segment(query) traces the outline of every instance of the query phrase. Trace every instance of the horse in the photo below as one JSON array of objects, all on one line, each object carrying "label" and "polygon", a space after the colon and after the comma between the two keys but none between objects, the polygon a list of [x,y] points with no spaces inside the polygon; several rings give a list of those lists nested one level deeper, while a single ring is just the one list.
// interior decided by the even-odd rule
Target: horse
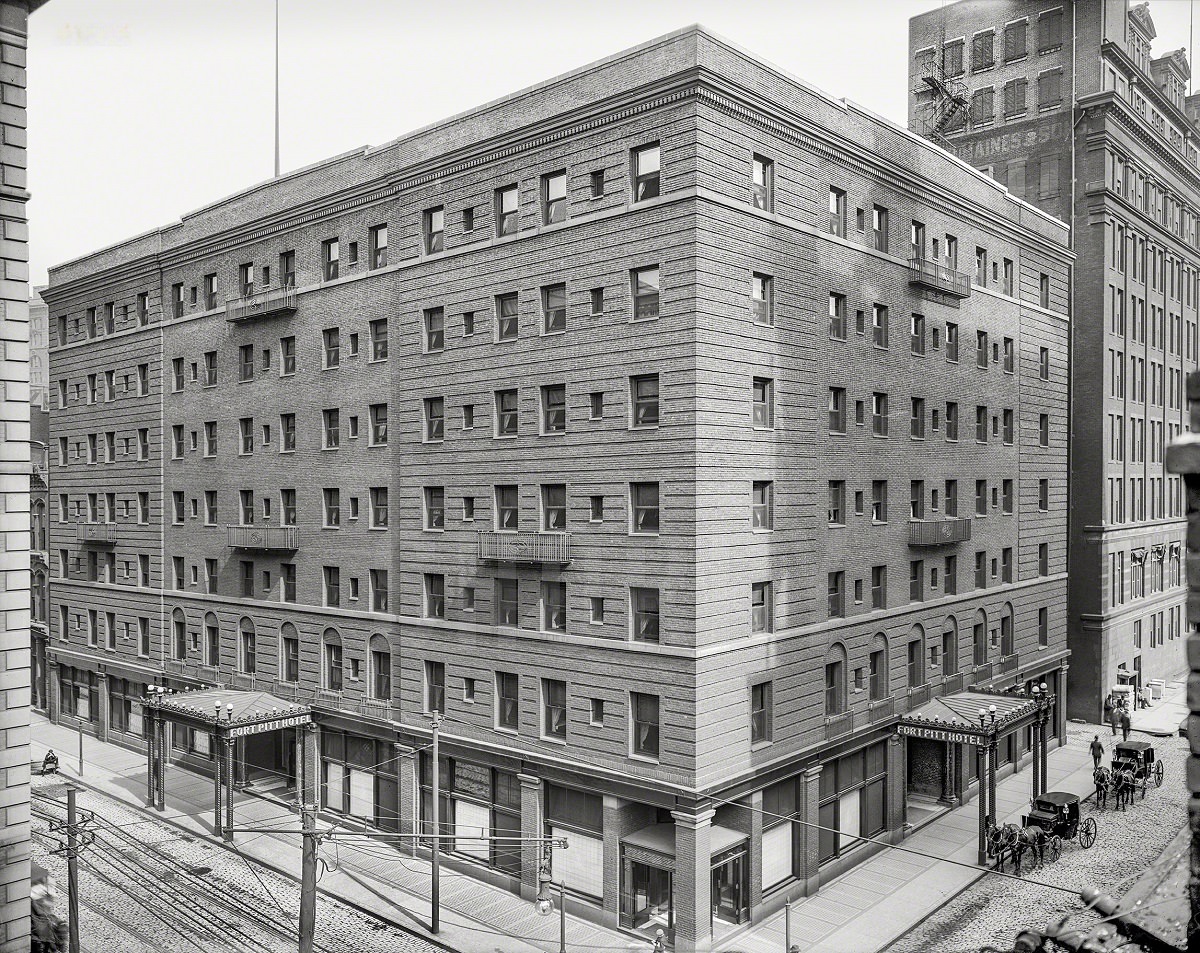
[{"label": "horse", "polygon": [[1116,807],[1122,811],[1131,803],[1136,785],[1136,780],[1132,771],[1126,770],[1113,770],[1112,775],[1112,784],[1116,797]]},{"label": "horse", "polygon": [[987,855],[995,858],[996,870],[1003,871],[1005,857],[1012,852],[1018,830],[1015,825],[996,826],[989,816],[987,822],[986,833]]},{"label": "horse", "polygon": [[1022,858],[1028,852],[1036,851],[1039,865],[1044,864],[1044,850],[1047,834],[1040,825],[1032,824],[1023,828],[1015,828],[1017,832],[1013,848],[1013,852],[1015,863],[1015,872],[1020,876]]},{"label": "horse", "polygon": [[1093,773],[1093,779],[1096,788],[1095,799],[1097,809],[1101,810],[1105,809],[1109,790],[1112,786],[1112,776],[1110,770],[1101,765],[1097,765]]}]

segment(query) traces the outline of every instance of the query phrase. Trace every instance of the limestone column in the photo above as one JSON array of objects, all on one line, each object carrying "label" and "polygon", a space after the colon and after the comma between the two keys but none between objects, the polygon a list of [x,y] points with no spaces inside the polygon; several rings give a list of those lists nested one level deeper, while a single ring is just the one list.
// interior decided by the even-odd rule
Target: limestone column
[{"label": "limestone column", "polygon": [[820,856],[819,808],[820,802],[820,776],[823,766],[818,764],[806,769],[803,774],[801,815],[806,824],[801,825],[802,863],[802,875],[805,895],[815,894],[820,888],[820,876],[819,872]]},{"label": "limestone column", "polygon": [[109,678],[108,673],[100,672],[96,674],[97,684],[98,714],[96,733],[98,740],[107,743],[109,736],[111,713],[110,709]]},{"label": "limestone column", "polygon": [[[417,755],[410,746],[395,741],[393,746],[397,762],[397,821],[398,831],[403,834],[419,834],[419,776],[417,768]],[[403,838],[396,842],[396,848],[408,856],[415,856],[415,839]]]},{"label": "limestone column", "polygon": [[710,846],[711,824],[715,812],[710,806],[689,810],[671,811],[675,824],[675,863],[674,880],[675,938],[674,949],[679,953],[700,953],[710,948],[712,936],[711,919],[711,851]]},{"label": "limestone column", "polygon": [[[540,778],[523,774],[518,776],[521,787],[522,838],[539,838],[545,836],[544,811],[544,789]],[[528,900],[536,899],[538,888],[538,877],[542,860],[544,848],[542,844],[525,842],[521,847],[521,896]]]},{"label": "limestone column", "polygon": [[1058,691],[1055,702],[1055,710],[1054,714],[1056,734],[1058,738],[1058,747],[1065,745],[1067,736],[1066,729],[1067,710],[1065,692],[1069,667],[1069,663],[1062,663],[1058,680]]},{"label": "limestone column", "polygon": [[627,802],[620,798],[605,793],[603,797],[603,852],[604,874],[603,909],[602,923],[612,928],[619,927],[621,908],[622,862],[620,842],[625,832]]}]

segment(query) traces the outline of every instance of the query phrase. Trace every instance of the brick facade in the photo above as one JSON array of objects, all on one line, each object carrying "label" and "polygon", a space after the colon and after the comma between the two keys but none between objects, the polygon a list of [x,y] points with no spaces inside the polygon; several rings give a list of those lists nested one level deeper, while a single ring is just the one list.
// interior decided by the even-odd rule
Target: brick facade
[{"label": "brick facade", "polygon": [[[323,726],[328,809],[409,832],[421,804],[419,760],[396,748],[396,780],[362,754],[384,741],[418,750],[429,745],[429,700],[442,698],[447,810],[466,827],[577,830],[587,866],[558,855],[584,912],[650,936],[663,926],[681,951],[711,944],[711,861],[719,843],[745,879],[731,916],[757,918],[863,856],[850,849],[827,858],[816,835],[800,828],[785,877],[763,885],[765,800],[815,824],[830,811],[819,784],[823,764],[871,757],[885,788],[871,834],[903,837],[906,789],[896,718],[928,697],[977,683],[1007,688],[1063,672],[1066,652],[1065,512],[1040,502],[1064,497],[1068,267],[1063,227],[926,142],[757,61],[699,28],[689,28],[376,149],[340,156],[194,212],[177,224],[52,270],[54,436],[52,656],[80,721],[130,745],[142,740],[82,714],[91,671],[139,684],[255,686],[312,702]],[[909,267],[910,221],[1012,265],[1011,286],[963,287],[959,298],[920,288]],[[464,842],[446,861],[526,894],[536,889],[538,850],[483,856]],[[235,321],[244,263],[259,290],[280,290],[281,255],[295,251],[295,290],[273,314]],[[496,487],[516,485],[517,530],[570,551],[569,559],[511,560]],[[946,512],[947,481],[957,481],[958,542],[909,540]],[[635,151],[656,143],[662,160],[658,188],[638,196]],[[854,423],[854,405],[888,393],[888,435]],[[855,211],[888,208],[889,245],[874,245]],[[824,710],[825,662],[842,657],[840,713]],[[498,236],[499,189],[517,186],[516,233]],[[887,306],[890,340],[877,345],[854,316]],[[516,340],[500,340],[497,298],[516,293]],[[886,513],[854,512],[854,498],[887,479]],[[633,507],[642,483],[658,484],[657,531]],[[770,159],[771,201],[752,203],[754,157]],[[516,389],[517,433],[501,435],[498,390]],[[658,296],[634,303],[636,272],[658,266]],[[635,381],[657,375],[652,417],[634,407]],[[829,188],[845,192],[847,228],[830,234]],[[844,388],[849,425],[830,432],[830,388]],[[565,283],[565,331],[547,325],[546,302]],[[844,573],[844,613],[830,615],[826,579]],[[845,295],[846,333],[830,333],[829,295]],[[565,169],[565,212],[549,214],[551,179]],[[436,207],[445,208],[440,250],[422,234]],[[872,566],[889,566],[881,606],[871,605]],[[387,262],[373,257],[373,228],[387,224]],[[655,618],[633,616],[647,589],[659,593]],[[868,691],[869,652],[882,643],[884,664]],[[843,511],[830,514],[830,481],[844,481]],[[341,253],[336,277],[322,263],[332,238]],[[248,764],[251,784],[287,767]],[[328,447],[326,411],[337,411],[338,447]],[[957,403],[959,434],[945,433],[946,407]],[[751,300],[755,275],[770,279],[761,304]],[[976,333],[989,335],[982,368],[976,362]],[[330,603],[330,569],[338,570],[338,605]],[[371,426],[386,404],[386,439]],[[926,401],[911,434],[912,398]],[[755,417],[755,386],[771,394]],[[237,542],[261,533],[269,549]],[[338,366],[326,355],[336,328]],[[959,558],[948,588],[946,556]]]},{"label": "brick facade", "polygon": [[1184,667],[1183,491],[1179,480],[1164,470],[1164,447],[1186,428],[1182,380],[1200,361],[1200,156],[1188,134],[1197,114],[1197,100],[1185,95],[1189,65],[1179,52],[1152,59],[1149,46],[1156,36],[1149,5],[1110,0],[1065,5],[1056,1],[980,3],[964,0],[910,20],[910,126],[930,133],[936,100],[922,70],[945,49],[943,79],[962,84],[973,103],[992,89],[995,105],[950,125],[944,141],[948,149],[1008,187],[1010,191],[1073,225],[1075,255],[1072,313],[1096,318],[1072,323],[1072,358],[1069,627],[1073,661],[1067,688],[1070,715],[1095,721],[1103,717],[1102,701],[1115,684],[1168,678]]}]

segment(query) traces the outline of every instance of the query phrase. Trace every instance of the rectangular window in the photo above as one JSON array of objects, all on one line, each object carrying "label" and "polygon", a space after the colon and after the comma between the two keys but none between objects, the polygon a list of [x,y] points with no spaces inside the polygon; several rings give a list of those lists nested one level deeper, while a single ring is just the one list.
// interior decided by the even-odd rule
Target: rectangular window
[{"label": "rectangular window", "polygon": [[1049,443],[1049,415],[1045,414],[1039,414],[1039,444],[1043,447],[1048,447]]},{"label": "rectangular window", "polygon": [[843,617],[845,613],[845,574],[842,570],[828,573],[828,617]]},{"label": "rectangular window", "polygon": [[337,449],[340,445],[340,410],[336,408],[322,410],[323,421],[324,449]]},{"label": "rectangular window", "polygon": [[925,513],[925,498],[924,481],[918,480],[910,481],[910,518],[918,520],[924,519]]},{"label": "rectangular window", "polygon": [[564,221],[567,216],[567,176],[565,170],[543,176],[542,185],[543,223],[548,224]]},{"label": "rectangular window", "polygon": [[425,210],[422,217],[423,243],[425,254],[431,254],[443,251],[444,245],[444,207],[440,206]]},{"label": "rectangular window", "polygon": [[495,190],[496,236],[504,236],[514,234],[519,230],[519,193],[518,186],[514,185]]},{"label": "rectangular window", "polygon": [[[924,564],[923,560],[912,560],[910,563],[910,602],[920,601],[924,601]],[[920,643],[912,643],[916,646]]]},{"label": "rectangular window", "polygon": [[829,233],[844,238],[846,234],[846,193],[842,190],[830,186],[829,193]]},{"label": "rectangular window", "polygon": [[388,524],[388,487],[373,487],[369,489],[370,503],[370,528],[386,528]]},{"label": "rectangular window", "polygon": [[888,307],[876,303],[872,308],[872,324],[873,342],[876,347],[887,348],[889,343],[889,330]]},{"label": "rectangular window", "polygon": [[518,334],[518,296],[516,292],[496,296],[495,302],[496,328],[496,341],[516,340]]},{"label": "rectangular window", "polygon": [[1042,542],[1038,547],[1038,569],[1039,575],[1044,576],[1049,575],[1049,557],[1048,544]]},{"label": "rectangular window", "polygon": [[924,439],[925,435],[925,403],[924,399],[918,398],[911,398],[911,405],[910,430],[910,437],[917,439]]},{"label": "rectangular window", "polygon": [[828,498],[828,522],[832,525],[844,525],[846,520],[845,499],[845,481],[837,480],[828,482],[829,493]]},{"label": "rectangular window", "polygon": [[887,608],[887,565],[878,565],[871,568],[871,603],[873,609]]},{"label": "rectangular window", "polygon": [[323,368],[337,368],[340,364],[340,329],[335,327],[324,329],[322,333],[323,347]]},{"label": "rectangular window", "polygon": [[660,529],[659,483],[630,483],[630,534],[658,534]]},{"label": "rectangular window", "polygon": [[875,204],[872,209],[872,246],[875,250],[886,253],[889,249],[888,209]]},{"label": "rectangular window", "polygon": [[423,318],[423,341],[425,353],[438,352],[443,351],[445,334],[444,321],[444,308],[440,307],[424,309]]},{"label": "rectangular window", "polygon": [[369,268],[376,269],[386,267],[388,263],[388,227],[385,223],[369,228]]},{"label": "rectangular window", "polygon": [[769,481],[755,481],[752,485],[752,529],[759,531],[768,531],[773,529],[773,483]]},{"label": "rectangular window", "polygon": [[988,440],[988,416],[986,406],[976,405],[976,441],[980,443],[986,443]]},{"label": "rectangular window", "polygon": [[1049,309],[1050,305],[1050,280],[1048,274],[1042,273],[1039,276],[1039,304],[1044,309]]},{"label": "rectangular window", "polygon": [[752,423],[754,427],[768,429],[773,428],[773,380],[755,377],[752,383]]},{"label": "rectangular window", "polygon": [[325,528],[335,528],[341,526],[340,513],[340,490],[336,488],[323,488],[323,524]]},{"label": "rectangular window", "polygon": [[338,238],[334,238],[322,242],[322,264],[324,281],[331,281],[339,278],[339,267],[340,247]]},{"label": "rectangular window", "polygon": [[496,705],[495,714],[497,729],[517,731],[519,726],[519,678],[517,674],[502,672],[496,672]]},{"label": "rectangular window", "polygon": [[637,202],[658,197],[660,193],[660,148],[658,142],[632,150],[632,166],[634,201]]},{"label": "rectangular window", "polygon": [[212,310],[216,308],[217,304],[216,281],[216,274],[209,274],[204,276],[203,280],[204,298],[203,297],[205,310]]},{"label": "rectangular window", "polygon": [[557,284],[544,287],[542,291],[543,325],[543,333],[553,333],[565,331],[567,322],[566,299],[566,284]]},{"label": "rectangular window", "polygon": [[872,522],[881,523],[887,521],[887,481],[875,480],[872,484]]},{"label": "rectangular window", "polygon": [[495,530],[500,531],[518,531],[518,489],[516,485],[499,485],[494,488],[495,500]]},{"label": "rectangular window", "polygon": [[829,296],[829,337],[839,340],[845,340],[847,336],[846,308],[847,300],[845,295],[831,292]]},{"label": "rectangular window", "polygon": [[445,713],[445,666],[443,662],[426,660],[424,664],[425,680],[425,711]]},{"label": "rectangular window", "polygon": [[751,583],[752,632],[773,632],[773,586],[770,581]]},{"label": "rectangular window", "polygon": [[323,566],[324,605],[331,607],[340,606],[340,568],[333,566]]},{"label": "rectangular window", "polygon": [[772,741],[772,683],[768,681],[751,686],[750,703],[751,740],[752,744]]},{"label": "rectangular window", "polygon": [[916,355],[924,355],[926,352],[926,343],[925,320],[924,316],[919,314],[913,314],[911,318],[910,335],[910,342],[911,352]]},{"label": "rectangular window", "polygon": [[754,272],[752,276],[751,285],[751,310],[756,323],[770,325],[774,323],[773,300],[773,278],[766,274]]},{"label": "rectangular window", "polygon": [[426,618],[442,619],[446,618],[445,607],[445,578],[443,574],[425,573],[423,577],[424,609],[424,614]]},{"label": "rectangular window", "polygon": [[387,446],[387,431],[388,413],[387,404],[374,404],[369,406],[370,432],[370,446]]},{"label": "rectangular window", "polygon": [[566,583],[560,582],[541,582],[541,626],[544,631],[565,633],[567,629],[566,606]]},{"label": "rectangular window", "polygon": [[631,271],[631,288],[633,303],[633,320],[647,320],[659,317],[660,299],[660,266],[654,266]]},{"label": "rectangular window", "polygon": [[877,392],[872,395],[872,431],[874,435],[888,436],[888,397],[886,393]]},{"label": "rectangular window", "polygon": [[636,756],[657,760],[659,756],[659,696],[631,691],[631,753]]},{"label": "rectangular window", "polygon": [[423,399],[424,442],[438,442],[444,440],[445,412],[445,403],[443,397],[432,397]]},{"label": "rectangular window", "polygon": [[496,391],[494,396],[496,429],[495,436],[499,437],[516,436],[518,432],[518,392],[514,390]]},{"label": "rectangular window", "polygon": [[754,207],[767,212],[773,211],[773,161],[756,154],[752,156],[751,173],[751,202]]},{"label": "rectangular window", "polygon": [[829,389],[828,424],[828,428],[831,433],[846,433],[846,393],[844,388],[833,387]]}]

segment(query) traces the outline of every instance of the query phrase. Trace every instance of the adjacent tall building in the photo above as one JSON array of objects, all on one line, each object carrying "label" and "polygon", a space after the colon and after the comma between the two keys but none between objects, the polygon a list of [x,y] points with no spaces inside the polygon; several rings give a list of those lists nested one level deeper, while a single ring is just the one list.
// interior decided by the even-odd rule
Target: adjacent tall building
[{"label": "adjacent tall building", "polygon": [[1183,376],[1197,367],[1200,296],[1200,151],[1196,125],[1200,96],[1187,96],[1191,69],[1184,49],[1154,57],[1150,49],[1156,33],[1147,2],[1131,6],[1120,0],[1064,3],[1059,0],[962,0],[910,21],[910,123],[1032,203],[1071,224],[1078,266],[1074,274],[1071,407],[1070,586],[1071,678],[1068,691],[1071,714],[1097,721],[1104,697],[1117,685],[1143,686],[1184,669],[1185,597],[1182,552],[1186,529],[1181,480],[1164,470],[1164,447],[1187,427]]},{"label": "adjacent tall building", "polygon": [[[320,726],[323,808],[369,828],[410,831],[431,811],[430,712],[442,711],[441,812],[449,831],[567,837],[551,859],[582,913],[692,950],[808,891],[872,851],[857,835],[899,840],[912,804],[955,803],[973,790],[974,762],[952,741],[902,736],[903,719],[965,689],[1063,692],[1066,668],[1066,438],[1069,251],[1065,226],[924,140],[761,62],[693,26],[378,147],[360,149],[256,186],[51,272],[52,587],[48,651],[50,715],[126,745],[141,745],[145,686],[254,688],[309,705]],[[543,860],[537,848],[460,840],[450,862],[531,896]],[[295,774],[287,729],[246,741],[237,768],[244,783],[283,787]],[[206,735],[177,732],[175,756],[199,767],[210,757]],[[1025,729],[1001,740],[1000,759],[1015,766],[1030,748]],[[1050,730],[1063,737],[1061,704]]]},{"label": "adjacent tall building", "polygon": [[30,827],[29,823],[30,559],[31,436],[30,431],[30,337],[26,158],[26,54],[29,17],[45,0],[0,0],[0,329],[3,345],[0,373],[2,392],[0,399],[0,527],[5,537],[0,566],[5,581],[3,623],[0,627],[0,787],[0,951],[18,953],[29,950]]}]

